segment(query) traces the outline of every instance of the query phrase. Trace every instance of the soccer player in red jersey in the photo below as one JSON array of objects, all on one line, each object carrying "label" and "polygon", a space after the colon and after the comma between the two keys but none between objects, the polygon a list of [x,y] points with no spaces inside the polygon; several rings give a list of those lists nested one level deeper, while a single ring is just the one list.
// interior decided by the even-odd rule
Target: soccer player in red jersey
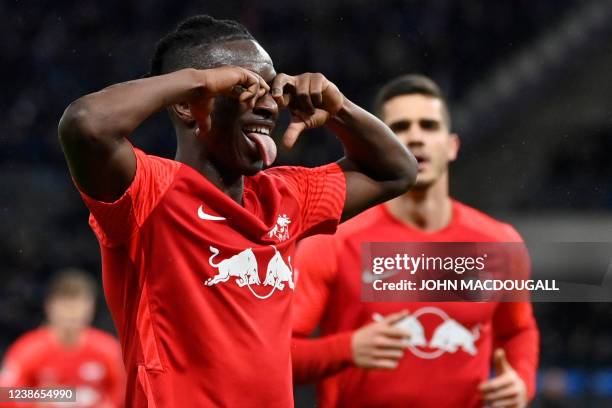
[{"label": "soccer player in red jersey", "polygon": [[[2,371],[0,375],[0,386],[17,388],[26,387],[75,387],[76,402],[69,405],[79,408],[91,407],[102,408],[115,408],[123,406],[125,387],[125,375],[121,358],[120,344],[113,336],[89,326],[93,318],[95,308],[96,290],[93,280],[84,272],[74,269],[68,269],[59,273],[51,282],[45,304],[46,324],[20,337],[8,350],[4,357]],[[20,403],[14,405],[20,407],[27,406]]]},{"label": "soccer player in red jersey", "polygon": [[[294,287],[293,264],[296,241],[311,234],[334,232],[338,222],[406,191],[416,179],[416,160],[382,121],[350,102],[323,74],[277,75],[269,55],[240,23],[200,15],[186,20],[158,43],[149,77],[118,84],[74,101],[65,112],[59,124],[60,139],[72,176],[91,212],[90,223],[101,246],[106,299],[119,332],[128,378],[126,402],[132,407],[288,407],[293,405],[291,370],[291,303]],[[317,168],[281,167],[260,171],[274,161],[277,149],[271,137],[280,108],[288,108],[293,116],[283,141],[291,146],[302,130],[325,125],[341,139],[347,155],[341,161]],[[133,147],[126,137],[153,113],[167,108],[176,132],[178,146],[175,161],[149,155]]]},{"label": "soccer player in red jersey", "polygon": [[[336,235],[307,238],[301,243],[294,263],[298,277],[294,308],[293,349],[294,377],[297,383],[318,382],[318,399],[321,407],[462,407],[523,407],[534,394],[539,336],[530,303],[409,303],[361,302],[361,282],[371,283],[374,276],[361,270],[361,244],[365,242],[523,242],[513,228],[449,197],[448,165],[456,158],[459,146],[458,136],[450,132],[450,118],[446,103],[437,85],[424,76],[408,75],[393,80],[380,90],[376,105],[378,114],[414,154],[419,163],[416,183],[412,190],[401,196],[371,209],[340,226]],[[488,380],[491,360],[495,361],[495,376]],[[318,324],[321,338],[308,339]],[[521,269],[528,270],[530,265],[523,263]]]}]

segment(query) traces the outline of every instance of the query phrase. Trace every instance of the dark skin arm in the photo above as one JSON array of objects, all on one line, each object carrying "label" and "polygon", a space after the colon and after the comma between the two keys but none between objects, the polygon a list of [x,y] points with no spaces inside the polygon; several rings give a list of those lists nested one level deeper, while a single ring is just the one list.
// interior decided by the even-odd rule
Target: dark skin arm
[{"label": "dark skin arm", "polygon": [[370,207],[388,200],[405,192],[414,184],[417,172],[417,163],[415,158],[398,140],[392,131],[380,120],[344,97],[335,85],[329,81],[321,74],[308,73],[297,76],[278,74],[271,85],[272,95],[281,107],[288,107],[293,115],[292,121],[283,138],[285,144],[290,147],[295,143],[301,131],[326,124],[340,139],[345,149],[345,157],[338,162],[345,174],[347,193],[342,220],[348,219]]},{"label": "dark skin arm", "polygon": [[59,138],[72,175],[82,190],[94,198],[102,201],[111,202],[119,198],[128,188],[134,177],[136,169],[136,158],[127,138],[143,121],[156,112],[166,107],[171,107],[177,115],[186,119],[197,120],[201,130],[210,127],[210,112],[214,98],[221,94],[235,97],[253,106],[257,98],[268,92],[269,87],[259,75],[245,69],[234,67],[222,67],[208,70],[185,69],[164,75],[117,84],[80,98],[69,105],[61,118],[58,129]]}]

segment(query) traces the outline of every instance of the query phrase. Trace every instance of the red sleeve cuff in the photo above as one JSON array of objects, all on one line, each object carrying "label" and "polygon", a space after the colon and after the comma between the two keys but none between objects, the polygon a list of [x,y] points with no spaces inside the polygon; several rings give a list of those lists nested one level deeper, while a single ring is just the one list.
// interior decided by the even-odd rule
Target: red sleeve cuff
[{"label": "red sleeve cuff", "polygon": [[345,332],[320,338],[294,338],[292,344],[292,356],[294,380],[296,384],[301,384],[312,383],[320,381],[324,378],[335,374],[353,363],[351,343],[352,332]]},{"label": "red sleeve cuff", "polygon": [[352,348],[352,338],[353,332],[344,332],[335,335],[329,336],[329,340],[330,354],[334,356],[334,360],[345,363],[351,363],[351,365],[353,361]]}]

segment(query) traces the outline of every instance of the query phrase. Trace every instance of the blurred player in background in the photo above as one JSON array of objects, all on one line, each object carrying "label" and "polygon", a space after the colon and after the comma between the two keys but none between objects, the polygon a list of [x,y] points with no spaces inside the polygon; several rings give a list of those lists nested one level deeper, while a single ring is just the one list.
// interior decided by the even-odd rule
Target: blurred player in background
[{"label": "blurred player in background", "polygon": [[[383,86],[376,99],[376,112],[415,155],[419,169],[415,187],[404,195],[369,210],[341,226],[335,236],[311,237],[300,244],[295,263],[299,275],[294,306],[294,341],[293,348],[294,378],[297,383],[318,382],[318,399],[322,407],[399,407],[436,408],[443,407],[480,408],[485,403],[492,407],[522,408],[534,395],[539,336],[530,303],[376,303],[360,301],[362,281],[370,284],[374,276],[361,270],[361,242],[522,242],[519,234],[511,227],[449,197],[448,165],[455,160],[459,147],[458,135],[452,134],[448,106],[436,83],[423,76],[409,75],[398,78]],[[318,325],[322,338],[307,339]],[[488,379],[491,361],[494,366],[494,378]],[[381,317],[373,323],[372,315]],[[529,270],[526,264],[521,269]]]},{"label": "blurred player in background", "polygon": [[[101,245],[106,298],[121,338],[128,375],[127,400],[129,406],[186,407],[288,407],[293,405],[291,374],[291,302],[294,286],[291,262],[297,239],[317,233],[334,232],[339,221],[405,192],[416,178],[416,160],[382,121],[347,100],[334,84],[320,74],[277,75],[270,57],[242,24],[197,15],[186,20],[158,43],[148,78],[121,83],[78,99],[66,109],[59,126],[60,140],[73,177],[91,213],[90,223]],[[345,159],[317,168],[282,167],[259,171],[275,161],[276,145],[271,137],[281,108],[288,108],[293,116],[283,140],[291,147],[302,130],[326,125],[341,139],[346,151]],[[175,161],[153,156],[133,147],[127,138],[147,117],[164,108],[170,113],[178,141]]]},{"label": "blurred player in background", "polygon": [[44,306],[47,321],[43,326],[23,335],[9,348],[4,358],[2,371],[0,377],[0,386],[9,387],[75,387],[77,403],[71,403],[70,407],[79,407],[114,408],[123,406],[125,386],[125,376],[121,356],[120,344],[112,335],[89,326],[94,318],[96,298],[96,285],[86,272],[75,269],[67,269],[58,273],[52,280],[49,287]]}]

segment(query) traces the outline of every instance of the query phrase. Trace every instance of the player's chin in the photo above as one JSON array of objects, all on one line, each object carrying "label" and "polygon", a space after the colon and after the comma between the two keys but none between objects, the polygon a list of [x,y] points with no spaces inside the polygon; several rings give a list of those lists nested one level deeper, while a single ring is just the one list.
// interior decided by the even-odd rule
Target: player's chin
[{"label": "player's chin", "polygon": [[424,172],[420,172],[417,174],[417,178],[413,187],[411,188],[414,190],[420,190],[429,188],[429,187],[435,183],[435,177],[431,175]]},{"label": "player's chin", "polygon": [[249,176],[255,175],[263,169],[263,160],[259,158],[251,158],[247,156],[242,156],[239,161],[240,165],[240,172],[242,175]]},{"label": "player's chin", "polygon": [[263,160],[259,160],[252,163],[248,166],[244,168],[243,175],[250,176],[254,175],[261,171],[263,168]]}]

